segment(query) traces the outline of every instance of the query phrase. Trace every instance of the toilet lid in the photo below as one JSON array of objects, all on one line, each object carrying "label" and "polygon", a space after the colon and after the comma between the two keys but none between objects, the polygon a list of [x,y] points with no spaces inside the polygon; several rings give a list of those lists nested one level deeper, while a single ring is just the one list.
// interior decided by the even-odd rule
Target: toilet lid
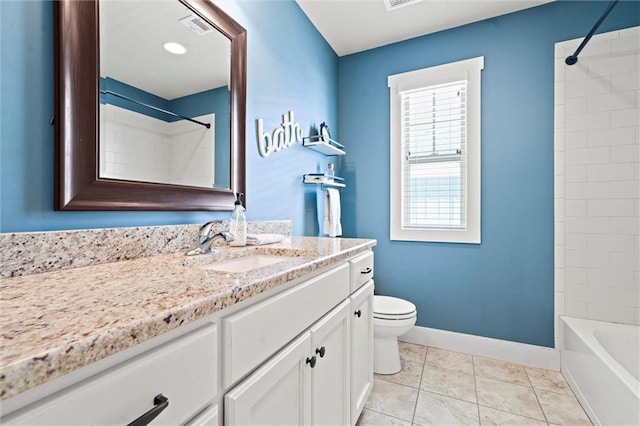
[{"label": "toilet lid", "polygon": [[393,297],[374,295],[374,316],[378,317],[399,316],[410,316],[416,312],[416,308],[414,304],[402,299]]}]

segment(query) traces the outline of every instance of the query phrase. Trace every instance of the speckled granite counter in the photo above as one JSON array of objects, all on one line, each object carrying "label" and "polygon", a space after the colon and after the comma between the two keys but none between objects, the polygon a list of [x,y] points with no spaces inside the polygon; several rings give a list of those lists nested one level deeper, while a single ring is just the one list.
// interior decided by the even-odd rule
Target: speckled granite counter
[{"label": "speckled granite counter", "polygon": [[206,316],[321,268],[346,259],[375,245],[375,240],[295,237],[280,243],[266,246],[224,249],[221,255],[225,260],[253,253],[293,256],[285,261],[244,273],[223,273],[197,268],[202,264],[214,260],[205,256],[187,257],[182,254],[164,255],[10,278],[0,279],[0,399],[10,398],[35,386],[162,334],[181,325]]}]

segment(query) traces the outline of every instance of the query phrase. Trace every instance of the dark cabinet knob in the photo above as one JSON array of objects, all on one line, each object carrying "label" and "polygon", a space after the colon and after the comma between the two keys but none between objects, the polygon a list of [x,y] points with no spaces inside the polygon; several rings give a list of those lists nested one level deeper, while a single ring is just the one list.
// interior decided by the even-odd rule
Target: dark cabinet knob
[{"label": "dark cabinet knob", "polygon": [[358,310],[354,312],[354,315],[358,317],[359,318],[360,318],[362,313],[361,310]]},{"label": "dark cabinet knob", "polygon": [[325,355],[326,350],[324,346],[315,350],[316,354],[319,354],[320,358],[323,358]]},{"label": "dark cabinet knob", "polygon": [[160,414],[163,410],[167,408],[169,404],[168,398],[161,394],[159,394],[154,397],[153,404],[154,402],[154,407],[127,425],[128,426],[145,426],[147,425]]},{"label": "dark cabinet knob", "polygon": [[306,363],[310,365],[311,368],[314,368],[316,364],[316,357],[314,356],[311,357],[306,359]]},{"label": "dark cabinet knob", "polygon": [[365,275],[368,274],[372,273],[372,268],[368,267],[367,268],[361,269],[361,274]]}]

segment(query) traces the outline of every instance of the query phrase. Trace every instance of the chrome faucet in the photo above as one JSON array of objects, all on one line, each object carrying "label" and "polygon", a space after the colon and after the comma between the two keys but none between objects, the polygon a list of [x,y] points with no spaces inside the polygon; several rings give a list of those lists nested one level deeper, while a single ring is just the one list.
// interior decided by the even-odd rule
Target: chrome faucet
[{"label": "chrome faucet", "polygon": [[186,253],[189,255],[205,254],[207,253],[212,254],[216,253],[220,250],[215,248],[213,244],[217,239],[222,239],[226,242],[234,241],[234,236],[229,232],[224,231],[214,234],[213,227],[218,222],[210,221],[201,226],[199,230],[197,244],[198,247]]}]

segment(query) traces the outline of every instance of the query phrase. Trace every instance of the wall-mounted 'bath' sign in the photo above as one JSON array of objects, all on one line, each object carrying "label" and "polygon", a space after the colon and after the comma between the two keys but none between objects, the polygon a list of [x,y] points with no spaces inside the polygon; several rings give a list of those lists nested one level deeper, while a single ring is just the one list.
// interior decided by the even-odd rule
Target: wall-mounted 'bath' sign
[{"label": "wall-mounted 'bath' sign", "polygon": [[273,151],[277,152],[302,141],[302,130],[299,124],[294,121],[294,112],[289,110],[288,114],[282,115],[282,124],[270,133],[263,130],[263,119],[257,119],[257,131],[258,147],[260,155],[264,157],[269,156]]}]

